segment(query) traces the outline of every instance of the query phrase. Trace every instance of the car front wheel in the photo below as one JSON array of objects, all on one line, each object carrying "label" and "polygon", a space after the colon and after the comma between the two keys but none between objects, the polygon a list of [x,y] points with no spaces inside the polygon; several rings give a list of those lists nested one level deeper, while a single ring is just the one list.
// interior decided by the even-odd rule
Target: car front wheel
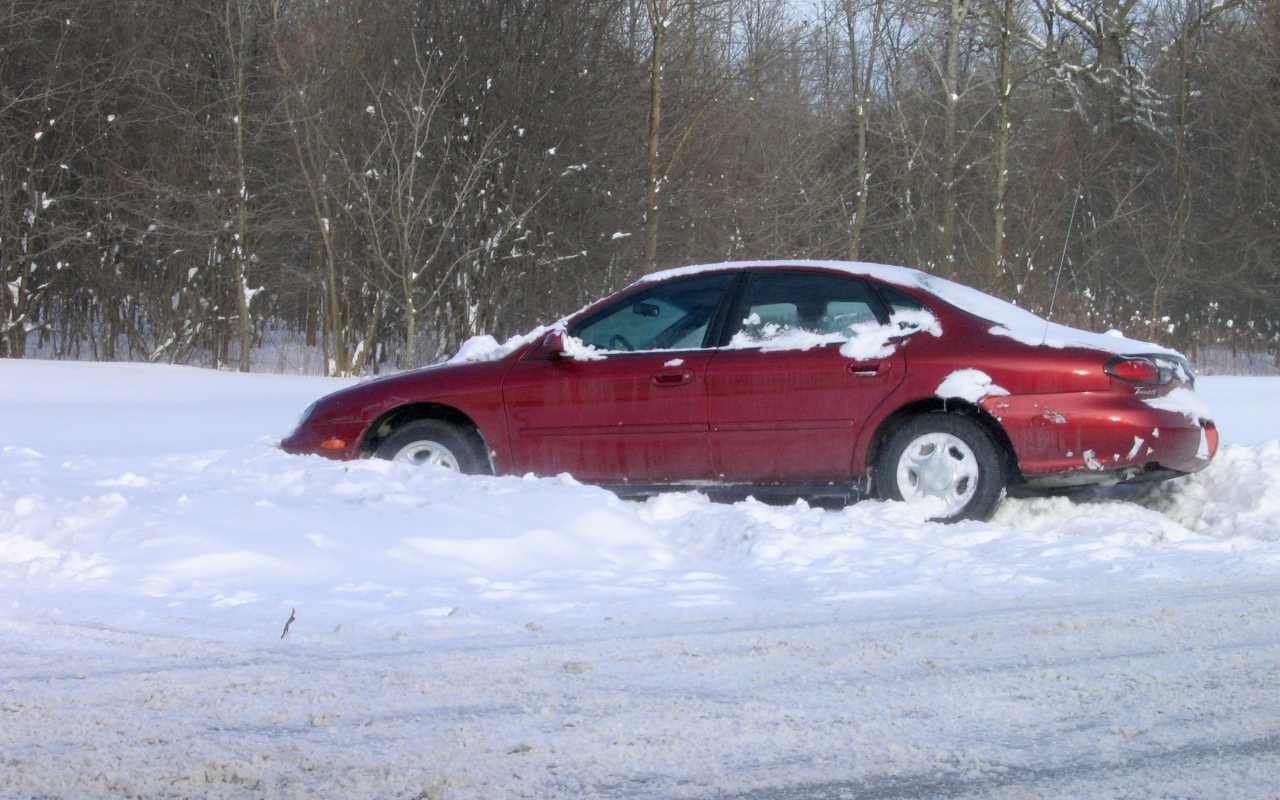
[{"label": "car front wheel", "polygon": [[418,465],[429,465],[441,467],[466,474],[490,474],[491,470],[478,436],[456,425],[439,420],[418,420],[399,426],[377,446],[375,456],[383,459]]},{"label": "car front wheel", "polygon": [[995,443],[976,421],[958,414],[929,413],[912,418],[889,438],[876,465],[876,482],[880,498],[909,502],[939,504],[940,510],[932,519],[947,522],[969,519],[985,520],[990,517],[1005,488],[1006,479],[1003,461]]}]

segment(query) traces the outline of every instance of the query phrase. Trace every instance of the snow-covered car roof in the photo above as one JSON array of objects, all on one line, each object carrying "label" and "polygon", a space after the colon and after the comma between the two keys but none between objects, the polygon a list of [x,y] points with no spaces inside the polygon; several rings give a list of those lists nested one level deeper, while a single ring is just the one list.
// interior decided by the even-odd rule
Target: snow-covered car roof
[{"label": "snow-covered car roof", "polygon": [[654,272],[636,280],[638,284],[728,269],[819,268],[843,272],[925,291],[956,308],[993,323],[990,333],[1011,338],[1024,344],[1056,348],[1083,347],[1121,354],[1164,354],[1182,357],[1177,351],[1152,343],[1125,337],[1117,331],[1095,333],[1048,321],[1023,308],[970,287],[911,268],[873,263],[829,260],[788,260],[784,261],[738,261],[686,266]]},{"label": "snow-covered car roof", "polygon": [[920,279],[929,277],[924,273],[912,268],[863,262],[824,260],[797,260],[779,261],[766,260],[762,261],[737,261],[685,266],[653,272],[638,279],[635,283],[643,283],[727,269],[796,268],[822,268],[875,278],[887,282],[908,286],[921,286]]}]

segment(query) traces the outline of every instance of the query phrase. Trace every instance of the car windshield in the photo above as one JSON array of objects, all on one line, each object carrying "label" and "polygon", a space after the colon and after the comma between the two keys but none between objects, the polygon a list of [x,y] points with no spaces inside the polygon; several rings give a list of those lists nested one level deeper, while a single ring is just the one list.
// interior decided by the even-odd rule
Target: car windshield
[{"label": "car windshield", "polygon": [[713,315],[733,277],[725,272],[663,283],[647,291],[629,296],[609,306],[581,323],[571,333],[585,344],[599,350],[616,351],[691,349],[702,347]]}]

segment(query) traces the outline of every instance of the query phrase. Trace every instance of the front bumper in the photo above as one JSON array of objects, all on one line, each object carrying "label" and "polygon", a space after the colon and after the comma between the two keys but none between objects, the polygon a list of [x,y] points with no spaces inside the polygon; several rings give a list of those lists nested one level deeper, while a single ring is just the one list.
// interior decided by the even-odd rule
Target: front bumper
[{"label": "front bumper", "polygon": [[1206,467],[1216,453],[1219,444],[1216,428],[1210,419],[1192,420],[1177,412],[1153,408],[1137,397],[1107,392],[988,397],[980,404],[1001,423],[1011,442],[1023,477],[1029,482],[1078,485],[1140,479],[1144,474],[1154,479],[1195,472]]},{"label": "front bumper", "polygon": [[317,455],[336,460],[351,460],[359,457],[363,431],[360,424],[342,423],[318,424],[305,422],[279,443],[280,448],[288,453],[298,455]]}]

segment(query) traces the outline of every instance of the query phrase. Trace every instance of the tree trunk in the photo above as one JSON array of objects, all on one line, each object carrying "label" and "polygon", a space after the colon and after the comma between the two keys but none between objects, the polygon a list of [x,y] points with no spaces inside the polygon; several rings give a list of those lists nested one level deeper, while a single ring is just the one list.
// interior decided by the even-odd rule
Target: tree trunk
[{"label": "tree trunk", "polygon": [[[1161,282],[1172,282],[1176,287],[1185,265],[1187,231],[1191,214],[1190,174],[1187,162],[1187,139],[1190,113],[1191,91],[1189,74],[1190,66],[1191,30],[1184,30],[1176,45],[1178,49],[1178,95],[1176,100],[1173,159],[1175,204],[1170,227],[1168,251]],[[1151,326],[1157,330],[1160,326],[1160,309],[1153,304]]]},{"label": "tree trunk", "polygon": [[965,19],[970,9],[971,0],[951,0],[946,41],[946,60],[943,81],[945,94],[944,139],[941,189],[943,197],[942,217],[940,222],[938,258],[947,273],[953,273],[955,265],[956,170],[957,154],[956,149],[959,91],[959,47]]},{"label": "tree trunk", "polygon": [[850,221],[849,260],[856,261],[860,259],[862,232],[865,225],[868,201],[867,113],[876,52],[879,40],[885,0],[878,0],[875,9],[871,37],[868,45],[865,66],[858,50],[855,0],[845,0],[844,5],[848,38],[851,86],[854,98],[855,170],[855,208]]},{"label": "tree trunk", "polygon": [[251,29],[254,23],[248,6],[253,0],[226,0],[226,31],[232,56],[234,75],[234,113],[233,120],[235,135],[237,231],[231,259],[233,286],[237,311],[239,354],[238,369],[243,372],[249,372],[251,363],[252,325],[249,306],[250,296],[246,276],[249,217],[244,133],[246,106],[246,61],[249,56]]},{"label": "tree trunk", "polygon": [[[1123,69],[1124,53],[1124,44],[1127,10],[1122,9],[1120,0],[1104,0],[1102,17],[1098,20],[1098,60],[1100,77],[1113,87],[1120,83]],[[1107,93],[1103,114],[1103,130],[1108,133],[1115,130],[1122,115],[1121,94],[1113,89]],[[1132,7],[1131,3],[1125,2],[1123,6]]]},{"label": "tree trunk", "polygon": [[656,267],[659,227],[659,197],[662,176],[659,161],[663,68],[663,50],[671,0],[647,0],[647,7],[652,35],[652,48],[650,60],[650,97],[646,146],[647,176],[645,203],[645,249],[644,272],[652,272]]},{"label": "tree trunk", "polygon": [[997,21],[998,28],[997,81],[996,85],[998,110],[997,114],[995,144],[995,172],[993,206],[993,234],[992,253],[986,289],[992,290],[997,288],[1005,271],[1006,247],[1006,197],[1008,181],[1011,89],[1010,62],[1011,28],[1013,24],[1013,0],[1004,0]]},{"label": "tree trunk", "polygon": [[317,343],[317,331],[318,323],[317,310],[308,293],[306,302],[305,321],[305,343],[307,347],[315,347]]},{"label": "tree trunk", "polygon": [[[332,228],[334,218],[330,208],[327,186],[322,184],[323,159],[313,163],[309,160],[321,146],[311,141],[315,124],[311,115],[296,113],[291,96],[283,104],[290,130],[294,155],[310,201],[311,211],[321,237],[323,260],[321,279],[324,294],[325,328],[325,375],[344,375],[348,374],[348,355],[345,345],[343,319],[339,298],[339,282]],[[291,71],[283,51],[277,42],[277,59],[281,71],[287,79]],[[280,24],[281,8],[278,2],[275,7],[275,23]]]},{"label": "tree trunk", "polygon": [[402,277],[404,322],[405,328],[405,342],[402,357],[402,369],[412,369],[416,367],[416,354],[417,310],[414,302],[413,291],[413,285],[409,271],[407,268]]}]

